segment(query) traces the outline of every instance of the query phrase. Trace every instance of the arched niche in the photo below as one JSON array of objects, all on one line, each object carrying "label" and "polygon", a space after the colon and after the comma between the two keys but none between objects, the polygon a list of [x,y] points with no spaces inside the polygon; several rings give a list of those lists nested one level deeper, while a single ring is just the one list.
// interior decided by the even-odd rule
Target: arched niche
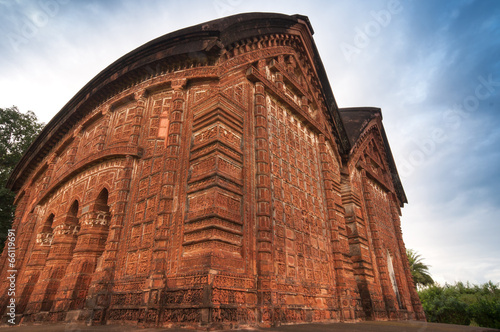
[{"label": "arched niche", "polygon": [[52,212],[46,219],[42,225],[41,226],[39,231],[37,235],[37,244],[44,246],[50,246],[52,243],[54,233],[53,232],[53,225],[55,216]]}]

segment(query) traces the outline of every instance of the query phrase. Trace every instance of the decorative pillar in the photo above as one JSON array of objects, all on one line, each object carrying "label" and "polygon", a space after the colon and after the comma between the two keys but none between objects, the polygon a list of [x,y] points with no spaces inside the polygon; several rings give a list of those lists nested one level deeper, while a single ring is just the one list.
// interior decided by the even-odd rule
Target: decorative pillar
[{"label": "decorative pillar", "polygon": [[119,243],[123,241],[123,234],[124,222],[127,215],[128,207],[128,201],[130,190],[131,180],[135,162],[134,157],[128,155],[123,163],[123,169],[119,171],[117,177],[114,182],[114,187],[112,193],[110,193],[109,200],[111,207],[111,214],[109,232],[103,253],[97,261],[96,267],[91,279],[86,301],[85,308],[88,312],[78,317],[70,317],[72,318],[81,319],[85,318],[89,320],[89,323],[96,324],[100,323],[105,319],[106,309],[110,304],[110,300],[117,264]]},{"label": "decorative pillar", "polygon": [[[165,138],[165,152],[159,199],[159,205],[153,238],[151,273],[147,285],[145,300],[148,305],[148,318],[157,322],[162,314],[160,304],[160,298],[167,287],[166,282],[167,275],[174,272],[178,267],[178,258],[181,245],[181,232],[183,223],[179,209],[179,189],[182,155],[181,141],[183,132],[183,124],[185,120],[186,89],[187,79],[173,80],[171,84],[173,90],[172,103],[172,108],[164,123],[166,129],[161,133]],[[170,317],[163,308],[163,320],[169,320],[165,317]]]},{"label": "decorative pillar", "polygon": [[[350,259],[349,246],[346,227],[344,218],[345,212],[342,203],[340,173],[336,178],[332,165],[336,162],[331,150],[327,148],[327,143],[323,135],[319,135],[319,145],[321,169],[323,174],[324,187],[325,191],[327,212],[327,219],[331,229],[331,240],[333,252],[333,269],[335,276],[336,296],[338,300],[338,307],[340,316],[336,318],[346,321],[357,319],[362,308],[359,308],[359,293],[355,292],[356,284]],[[339,170],[341,165],[338,164]]]},{"label": "decorative pillar", "polygon": [[273,230],[272,222],[271,201],[270,164],[267,110],[266,105],[264,84],[256,81],[255,86],[254,114],[255,118],[255,163],[256,169],[257,235],[256,240],[257,244],[258,302],[260,309],[260,322],[270,324],[273,320],[273,299],[272,284],[274,283]]},{"label": "decorative pillar", "polygon": [[174,214],[177,210],[175,204],[179,204],[176,199],[179,183],[180,157],[181,155],[181,141],[184,118],[185,96],[184,88],[187,82],[184,78],[183,80],[173,80],[172,85],[173,92],[172,105],[168,126],[165,136],[166,153],[164,161],[164,170],[162,178],[162,186],[160,196],[158,216],[156,226],[156,231],[154,237],[154,245],[152,263],[152,267],[151,287],[163,287],[166,274],[174,271],[177,266],[177,257],[176,248],[180,248],[181,244],[180,239],[176,239],[176,234],[180,234],[182,224],[182,220],[174,220]]},{"label": "decorative pillar", "polygon": [[41,311],[46,312],[51,310],[59,285],[68,264],[71,260],[71,255],[74,244],[72,247],[72,241],[74,230],[65,227],[64,215],[56,216],[50,214],[49,219],[53,218],[50,226],[47,220],[43,221],[43,224],[37,236],[37,246],[35,246],[32,256],[34,255],[38,265],[43,265],[38,281],[28,302],[26,310],[26,314],[34,314]]}]

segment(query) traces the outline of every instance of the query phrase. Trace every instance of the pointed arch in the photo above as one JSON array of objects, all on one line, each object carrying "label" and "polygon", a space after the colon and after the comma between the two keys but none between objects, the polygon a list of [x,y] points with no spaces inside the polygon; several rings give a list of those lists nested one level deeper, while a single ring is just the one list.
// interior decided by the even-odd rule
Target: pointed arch
[{"label": "pointed arch", "polygon": [[42,226],[42,230],[52,230],[52,226],[54,221],[55,215],[54,213],[50,213],[48,217],[45,220]]},{"label": "pointed arch", "polygon": [[79,208],[79,204],[78,200],[74,200],[74,201],[70,207],[68,213],[68,214],[72,216],[77,217]]},{"label": "pointed arch", "polygon": [[71,205],[70,206],[68,210],[65,222],[67,224],[70,226],[74,226],[78,225],[79,220],[78,216],[79,208],[79,204],[78,200],[75,199]]},{"label": "pointed arch", "polygon": [[[83,308],[85,304],[85,299],[88,293],[92,278],[95,271],[104,252],[108,237],[111,217],[109,202],[109,190],[104,186],[90,205],[90,211],[86,218],[86,223],[81,225],[81,231],[78,236],[86,240],[78,243],[75,251],[79,251],[79,255],[74,257],[70,265],[71,269],[74,273],[66,276],[65,285],[65,289],[71,290],[71,295],[66,298],[61,298],[60,302],[64,304],[70,310],[78,310]],[[83,243],[92,243],[96,243],[91,248]]]},{"label": "pointed arch", "polygon": [[95,210],[97,211],[101,211],[109,213],[109,209],[108,202],[109,194],[108,190],[105,186],[100,192],[96,199],[95,204]]},{"label": "pointed arch", "polygon": [[52,242],[53,238],[53,226],[55,215],[54,213],[50,213],[48,217],[46,218],[44,222],[40,227],[38,234],[37,244],[43,245],[50,246]]},{"label": "pointed arch", "polygon": [[107,226],[109,225],[110,217],[110,208],[108,204],[109,194],[107,188],[103,188],[98,195],[95,201],[94,205],[94,209],[93,209],[96,215],[97,222],[101,225]]},{"label": "pointed arch", "polygon": [[77,198],[72,201],[68,201],[62,208],[63,214],[57,217],[57,221],[53,229],[55,230],[50,248],[45,265],[46,274],[42,273],[37,296],[41,298],[41,311],[47,311],[53,310],[56,303],[56,299],[57,295],[60,291],[61,282],[66,272],[67,268],[73,257],[76,244],[78,239],[79,223],[79,215],[80,205]]}]

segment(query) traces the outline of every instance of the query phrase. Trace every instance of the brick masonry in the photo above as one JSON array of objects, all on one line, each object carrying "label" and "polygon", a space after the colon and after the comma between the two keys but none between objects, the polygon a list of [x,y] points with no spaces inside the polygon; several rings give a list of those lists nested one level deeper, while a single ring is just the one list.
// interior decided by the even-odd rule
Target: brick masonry
[{"label": "brick masonry", "polygon": [[[284,323],[402,319],[425,319],[409,270],[398,216],[406,200],[382,125],[380,109],[369,108],[338,109],[312,38],[312,28],[306,16],[252,13],[220,19],[163,36],[126,55],[88,83],[48,125],[18,165],[9,182],[9,187],[17,192],[15,217],[17,270],[16,303],[17,322],[79,321],[94,324],[122,322],[147,326],[237,327],[247,325],[269,326]],[[0,278],[1,314],[8,304],[6,268]],[[7,251],[3,252],[0,263],[7,267]]]}]

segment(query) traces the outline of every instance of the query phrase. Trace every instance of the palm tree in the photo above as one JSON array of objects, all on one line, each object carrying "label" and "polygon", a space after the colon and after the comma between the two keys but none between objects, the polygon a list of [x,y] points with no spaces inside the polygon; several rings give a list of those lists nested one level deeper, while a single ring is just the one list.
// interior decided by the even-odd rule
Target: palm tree
[{"label": "palm tree", "polygon": [[429,265],[423,263],[423,258],[415,251],[411,249],[407,249],[406,251],[410,266],[410,270],[415,284],[417,288],[420,288],[432,285],[434,284],[434,281],[430,275],[429,270]]}]

